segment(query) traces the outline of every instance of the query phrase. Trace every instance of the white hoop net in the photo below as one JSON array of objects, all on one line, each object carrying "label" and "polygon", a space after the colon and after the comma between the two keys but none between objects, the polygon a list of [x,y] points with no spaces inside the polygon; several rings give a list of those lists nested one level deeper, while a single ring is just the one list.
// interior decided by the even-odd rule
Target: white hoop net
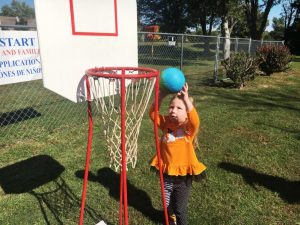
[{"label": "white hoop net", "polygon": [[[110,158],[110,167],[114,166],[115,170],[118,171],[122,165],[121,134],[121,78],[106,78],[95,76],[89,76],[91,94],[91,98],[95,103],[99,112],[102,121],[104,134],[106,139],[108,149]],[[125,110],[126,114],[125,127],[125,135],[126,143],[125,147],[126,151],[126,170],[129,164],[134,168],[136,167],[138,148],[138,143],[137,143],[142,119],[152,93],[156,79],[155,77],[151,78],[125,78],[126,93],[125,98]],[[125,70],[126,75],[133,75],[139,72],[133,69]],[[120,74],[120,69],[105,71],[106,74]]]}]

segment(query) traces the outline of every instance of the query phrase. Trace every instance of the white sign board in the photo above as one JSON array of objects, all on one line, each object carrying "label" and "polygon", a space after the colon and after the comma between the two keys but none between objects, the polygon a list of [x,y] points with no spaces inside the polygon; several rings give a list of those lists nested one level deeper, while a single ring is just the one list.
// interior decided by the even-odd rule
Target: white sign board
[{"label": "white sign board", "polygon": [[40,79],[42,78],[42,70],[40,62],[39,45],[36,31],[0,31],[0,85],[10,84],[15,83],[28,81]]},{"label": "white sign board", "polygon": [[40,49],[43,72],[43,81],[45,87],[75,102],[80,100],[80,90],[83,85],[82,81],[86,70],[93,67],[124,66],[135,67],[138,65],[137,34],[137,21],[136,0],[35,0],[35,8]]}]

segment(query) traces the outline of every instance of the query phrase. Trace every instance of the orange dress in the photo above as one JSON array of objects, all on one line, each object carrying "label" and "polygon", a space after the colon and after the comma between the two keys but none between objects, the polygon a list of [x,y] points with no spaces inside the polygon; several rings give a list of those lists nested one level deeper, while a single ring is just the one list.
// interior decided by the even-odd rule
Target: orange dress
[{"label": "orange dress", "polygon": [[[163,133],[160,141],[161,163],[162,169],[165,174],[172,176],[176,176],[197,175],[201,174],[206,168],[206,166],[200,162],[197,158],[193,144],[194,138],[198,131],[200,124],[200,120],[197,112],[194,107],[190,112],[187,113],[188,119],[184,125],[178,126],[173,123],[168,116],[158,115],[157,124]],[[153,166],[159,170],[158,159],[156,154],[151,161],[151,166]],[[155,115],[154,111],[154,107],[151,107],[150,112],[150,117],[153,122]]]}]

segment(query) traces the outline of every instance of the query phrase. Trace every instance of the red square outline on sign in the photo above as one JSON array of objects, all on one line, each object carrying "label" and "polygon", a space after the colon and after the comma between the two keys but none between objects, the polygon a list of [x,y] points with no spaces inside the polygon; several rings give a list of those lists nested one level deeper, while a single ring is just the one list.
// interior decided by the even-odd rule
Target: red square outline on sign
[{"label": "red square outline on sign", "polygon": [[73,0],[69,0],[70,8],[71,21],[72,29],[72,34],[74,35],[78,35],[95,36],[118,36],[118,25],[117,8],[117,0],[113,0],[114,2],[114,14],[115,24],[115,28],[114,32],[84,32],[76,31],[75,23],[74,10],[73,4]]}]

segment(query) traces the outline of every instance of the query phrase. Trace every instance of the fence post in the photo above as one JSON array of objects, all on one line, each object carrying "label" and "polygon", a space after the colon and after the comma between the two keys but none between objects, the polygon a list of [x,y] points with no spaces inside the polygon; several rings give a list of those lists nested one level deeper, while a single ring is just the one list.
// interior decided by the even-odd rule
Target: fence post
[{"label": "fence post", "polygon": [[248,52],[249,56],[251,53],[251,49],[252,39],[250,37],[249,41]]},{"label": "fence post", "polygon": [[216,50],[215,58],[214,73],[214,83],[217,83],[218,81],[218,69],[219,53],[220,38],[219,34],[217,37]]},{"label": "fence post", "polygon": [[238,52],[238,39],[240,38],[235,38],[235,52]]},{"label": "fence post", "polygon": [[180,66],[181,71],[183,68],[183,46],[185,35],[183,34],[180,36],[182,37],[181,40],[181,53]]},{"label": "fence post", "polygon": [[151,40],[151,57],[153,61],[154,53],[154,47],[153,40]]}]

